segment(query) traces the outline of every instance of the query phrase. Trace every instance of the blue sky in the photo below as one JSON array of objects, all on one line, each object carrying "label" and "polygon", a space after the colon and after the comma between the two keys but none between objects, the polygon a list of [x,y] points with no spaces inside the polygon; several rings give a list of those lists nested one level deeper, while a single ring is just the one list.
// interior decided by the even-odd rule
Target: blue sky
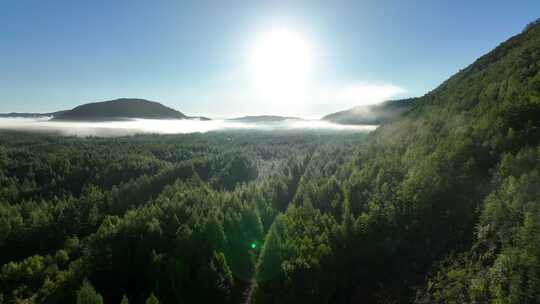
[{"label": "blue sky", "polygon": [[[144,1],[58,1],[0,0],[0,111],[44,112],[70,108],[83,103],[125,97],[137,97],[158,101],[191,115],[227,116],[245,114],[277,114],[317,116],[363,103],[367,99],[395,98],[421,95],[433,89],[444,80],[508,38],[520,32],[528,22],[540,17],[540,1],[384,1]],[[250,74],[246,72],[251,50],[261,36],[275,28],[287,29],[306,41],[312,55],[308,93],[301,105],[294,100],[269,100],[253,94],[250,84]],[[273,91],[271,83],[267,89]]]}]

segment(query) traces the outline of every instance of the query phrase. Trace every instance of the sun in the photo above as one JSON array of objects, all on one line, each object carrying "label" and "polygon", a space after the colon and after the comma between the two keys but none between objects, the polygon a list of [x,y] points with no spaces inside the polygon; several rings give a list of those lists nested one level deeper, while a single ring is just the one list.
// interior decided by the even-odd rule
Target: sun
[{"label": "sun", "polygon": [[249,55],[249,67],[251,80],[258,94],[265,98],[277,103],[300,102],[305,96],[312,72],[313,56],[311,47],[307,40],[300,33],[287,29],[280,28],[270,30],[261,34],[255,42]]}]

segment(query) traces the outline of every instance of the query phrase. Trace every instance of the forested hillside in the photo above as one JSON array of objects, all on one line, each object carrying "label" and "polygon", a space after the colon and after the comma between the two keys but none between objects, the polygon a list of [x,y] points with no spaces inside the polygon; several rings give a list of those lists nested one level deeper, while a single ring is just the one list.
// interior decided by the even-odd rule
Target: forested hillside
[{"label": "forested hillside", "polygon": [[378,104],[358,106],[348,110],[341,111],[324,116],[321,120],[326,120],[335,123],[349,125],[378,125],[392,121],[406,112],[414,105],[416,98],[411,98],[407,99],[386,101]]},{"label": "forested hillside", "polygon": [[540,24],[535,23],[416,101],[409,111],[370,134],[240,132],[166,136],[139,136],[120,138],[75,138],[7,132],[0,133],[0,300],[9,303],[215,303],[540,303]]},{"label": "forested hillside", "polygon": [[538,191],[540,124],[540,24],[535,24],[519,35],[510,39],[448,80],[435,90],[416,100],[413,107],[402,118],[381,127],[370,136],[368,147],[359,151],[349,163],[325,171],[333,156],[322,157],[316,168],[310,167],[301,182],[292,207],[276,219],[267,236],[258,267],[260,274],[255,298],[258,303],[294,303],[298,302],[337,303],[408,303],[416,301],[420,303],[536,303],[540,301],[540,253],[538,243],[540,235],[540,198]]}]

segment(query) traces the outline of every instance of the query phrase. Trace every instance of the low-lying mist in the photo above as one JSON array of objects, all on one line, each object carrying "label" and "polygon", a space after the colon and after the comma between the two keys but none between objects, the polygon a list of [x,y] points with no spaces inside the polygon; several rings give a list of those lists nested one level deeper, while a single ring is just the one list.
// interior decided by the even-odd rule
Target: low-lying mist
[{"label": "low-lying mist", "polygon": [[213,120],[209,121],[195,120],[161,120],[139,119],[124,121],[98,122],[68,122],[50,121],[48,116],[40,118],[0,118],[0,130],[12,130],[55,133],[66,136],[77,136],[84,137],[93,136],[106,137],[125,136],[139,134],[172,134],[203,133],[215,131],[232,131],[243,130],[266,131],[310,130],[315,131],[352,132],[368,132],[373,130],[378,126],[370,125],[342,125],[320,120],[286,120],[278,122],[262,122],[252,123],[224,120]]}]

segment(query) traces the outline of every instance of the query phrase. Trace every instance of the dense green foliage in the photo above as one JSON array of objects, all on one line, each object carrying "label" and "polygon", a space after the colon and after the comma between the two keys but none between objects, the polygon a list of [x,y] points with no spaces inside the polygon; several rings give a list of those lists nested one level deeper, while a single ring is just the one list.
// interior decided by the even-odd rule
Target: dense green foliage
[{"label": "dense green foliage", "polygon": [[77,294],[77,304],[101,304],[103,303],[103,299],[101,295],[95,291],[95,290],[92,285],[87,282],[84,282]]},{"label": "dense green foliage", "polygon": [[274,133],[217,133],[169,136],[140,136],[112,139],[72,138],[14,133],[0,133],[0,298],[9,303],[74,303],[83,297],[111,303],[209,303],[540,303],[540,24],[535,23],[442,84],[439,88],[416,100],[409,111],[366,137],[360,134]]},{"label": "dense green foliage", "polygon": [[[313,156],[324,151],[324,155],[343,156],[358,147],[366,136],[360,134],[278,133],[216,133],[200,135],[157,136],[153,135],[118,138],[76,138],[2,131],[0,135],[0,180],[1,186],[0,229],[0,286],[5,302],[62,303],[80,301],[95,301],[102,296],[105,303],[125,301],[136,303],[161,301],[184,303],[201,302],[206,303],[225,302],[236,303],[244,299],[246,290],[251,289],[260,250],[263,246],[266,233],[273,224],[276,216],[286,211]],[[331,217],[312,210],[324,219],[327,242],[337,226]],[[291,234],[298,228],[291,227]]]}]

